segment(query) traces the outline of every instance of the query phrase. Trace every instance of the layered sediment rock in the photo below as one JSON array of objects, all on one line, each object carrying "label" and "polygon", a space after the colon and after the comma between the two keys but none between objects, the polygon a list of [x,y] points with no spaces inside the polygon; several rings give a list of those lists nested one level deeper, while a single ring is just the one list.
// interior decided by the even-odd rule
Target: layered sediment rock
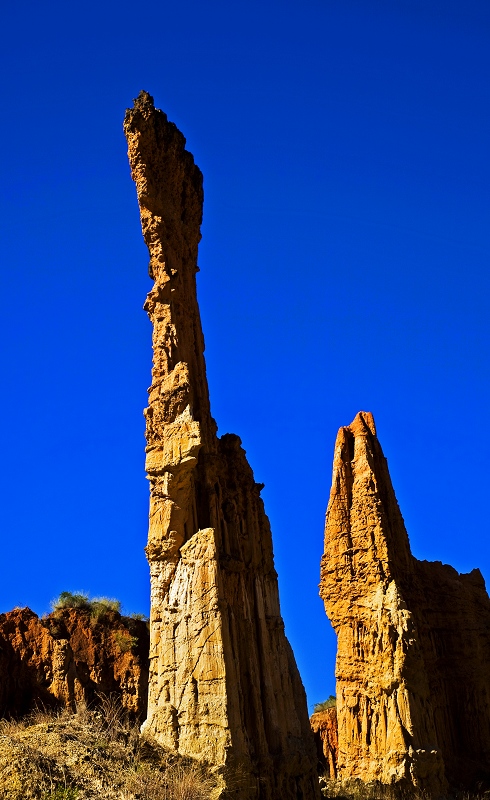
[{"label": "layered sediment rock", "polygon": [[99,695],[112,695],[118,698],[122,707],[137,719],[144,719],[146,715],[147,697],[149,636],[146,623],[124,617],[111,610],[96,620],[84,609],[63,609],[41,619],[27,607],[0,614],[0,717],[20,716],[36,707],[64,706],[73,710],[81,703],[89,707],[97,706]]},{"label": "layered sediment rock", "polygon": [[261,486],[256,483],[238,437],[230,434],[218,438],[216,424],[211,416],[204,358],[204,345],[196,293],[197,254],[203,203],[202,174],[185,148],[185,138],[161,111],[155,110],[151,96],[142,92],[124,118],[129,160],[138,195],[143,233],[150,255],[149,272],[155,283],[144,304],[153,325],[153,372],[146,417],[147,455],[146,467],[150,484],[150,520],[147,552],[151,575],[151,632],[149,706],[146,730],[171,749],[233,770],[239,767],[246,778],[238,792],[242,797],[281,798],[312,798],[318,796],[315,749],[309,725],[304,691],[281,618],[269,523],[260,496]]},{"label": "layered sediment rock", "polygon": [[336,780],[337,776],[338,740],[337,711],[335,707],[331,707],[322,711],[314,713],[310,718],[310,722],[314,735],[319,763],[323,765],[324,775],[330,779]]},{"label": "layered sediment rock", "polygon": [[321,596],[338,638],[336,671],[339,750],[338,771],[340,779],[355,778],[412,784],[437,795],[444,791],[447,783],[468,788],[490,778],[490,603],[480,571],[460,575],[450,566],[418,560],[412,556],[408,538],[376,432],[372,415],[361,412],[350,426],[340,429],[335,448],[332,488],[326,517],[325,548],[321,571]]}]

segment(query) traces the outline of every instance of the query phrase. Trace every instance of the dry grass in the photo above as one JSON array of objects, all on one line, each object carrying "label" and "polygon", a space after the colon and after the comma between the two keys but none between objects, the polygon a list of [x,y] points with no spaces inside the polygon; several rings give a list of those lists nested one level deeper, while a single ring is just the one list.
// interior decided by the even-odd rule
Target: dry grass
[{"label": "dry grass", "polygon": [[134,795],[142,800],[208,800],[216,795],[217,782],[214,776],[201,764],[176,763],[167,766],[165,770],[156,771],[148,765],[139,765],[129,777],[127,783],[127,790]]},{"label": "dry grass", "polygon": [[57,714],[41,709],[19,721],[0,720],[0,800],[211,800],[218,794],[218,780],[204,764],[178,757],[165,750],[153,741],[141,736],[137,727],[130,722],[116,697],[101,697],[97,711],[81,708],[74,715],[65,710]]}]

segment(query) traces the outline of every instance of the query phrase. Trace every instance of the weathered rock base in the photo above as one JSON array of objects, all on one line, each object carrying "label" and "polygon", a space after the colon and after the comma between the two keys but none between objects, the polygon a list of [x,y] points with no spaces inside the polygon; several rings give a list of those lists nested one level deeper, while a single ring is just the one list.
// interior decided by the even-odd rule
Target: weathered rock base
[{"label": "weathered rock base", "polygon": [[74,712],[80,706],[94,709],[100,701],[100,695],[110,696],[136,720],[145,720],[147,704],[149,633],[145,622],[123,617],[118,612],[110,611],[97,620],[91,618],[90,612],[82,609],[62,609],[41,619],[27,607],[0,614],[0,717],[20,717],[35,709],[66,707]]},{"label": "weathered rock base", "polygon": [[470,789],[490,784],[490,602],[481,573],[476,569],[468,574],[459,574],[450,566],[418,560],[412,556],[407,535],[371,414],[361,412],[350,426],[340,429],[335,448],[332,488],[326,518],[324,555],[321,570],[321,595],[338,639],[337,663],[338,775],[341,780],[356,779],[417,787],[436,797],[444,793],[448,785]]},{"label": "weathered rock base", "polygon": [[144,238],[150,253],[149,273],[155,283],[144,304],[153,326],[153,369],[146,420],[147,455],[146,468],[150,484],[150,515],[147,551],[151,578],[151,632],[148,718],[144,729],[176,753],[204,760],[222,772],[224,789],[245,800],[312,800],[319,797],[316,753],[308,718],[305,694],[281,618],[270,528],[260,495],[261,486],[256,484],[239,438],[230,434],[217,438],[217,426],[211,415],[204,358],[204,346],[196,290],[197,257],[203,201],[202,176],[185,146],[185,138],[155,105],[149,94],[142,92],[126,115],[124,124],[132,175],[136,185]]}]

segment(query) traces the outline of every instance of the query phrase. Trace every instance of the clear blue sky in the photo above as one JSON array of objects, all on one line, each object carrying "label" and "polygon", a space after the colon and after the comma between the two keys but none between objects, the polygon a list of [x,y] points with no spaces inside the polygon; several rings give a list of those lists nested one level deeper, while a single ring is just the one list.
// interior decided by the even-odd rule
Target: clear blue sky
[{"label": "clear blue sky", "polygon": [[488,499],[490,436],[489,397],[490,4],[473,0],[236,0],[60,3],[4,3],[0,27],[2,94],[0,113],[1,192],[1,548],[0,611],[27,604],[41,614],[60,591],[80,589],[120,598],[128,611],[148,611],[148,572],[143,550],[146,538],[148,493],[144,473],[143,409],[150,380],[150,325],[141,308],[150,283],[122,130],[124,110],[143,87],[179,126],[205,177],[205,203],[199,286],[213,412],[221,431],[240,434],[263,493],[273,530],[283,613],[311,704],[334,691],[334,638],[316,593],[335,432],[361,409],[373,411],[416,557],[447,561],[464,572],[478,565],[490,580]]}]

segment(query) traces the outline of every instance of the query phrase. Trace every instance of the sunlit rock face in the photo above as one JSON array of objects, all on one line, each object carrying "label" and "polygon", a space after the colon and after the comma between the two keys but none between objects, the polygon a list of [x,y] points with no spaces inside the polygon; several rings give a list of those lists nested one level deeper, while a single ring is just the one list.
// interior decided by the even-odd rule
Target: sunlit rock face
[{"label": "sunlit rock face", "polygon": [[371,414],[360,412],[350,426],[341,428],[336,441],[331,494],[326,517],[325,546],[321,570],[321,595],[338,639],[337,663],[338,774],[341,779],[353,778],[410,784],[438,795],[445,791],[447,785],[470,787],[490,778],[490,603],[480,571],[460,575],[450,566],[418,560],[412,556],[407,535]]},{"label": "sunlit rock face", "polygon": [[147,454],[146,467],[150,485],[150,516],[147,552],[151,574],[151,634],[148,720],[144,728],[163,744],[179,753],[200,758],[223,768],[223,785],[240,797],[279,800],[318,797],[315,748],[309,725],[304,691],[281,618],[269,523],[260,496],[261,486],[256,484],[239,438],[229,434],[218,438],[216,424],[211,416],[204,358],[204,345],[196,292],[197,257],[203,201],[202,174],[185,148],[185,138],[143,91],[125,116],[125,131],[132,176],[136,184],[144,238],[150,253],[149,272],[155,283],[144,304],[153,326],[153,370],[146,420]]}]

